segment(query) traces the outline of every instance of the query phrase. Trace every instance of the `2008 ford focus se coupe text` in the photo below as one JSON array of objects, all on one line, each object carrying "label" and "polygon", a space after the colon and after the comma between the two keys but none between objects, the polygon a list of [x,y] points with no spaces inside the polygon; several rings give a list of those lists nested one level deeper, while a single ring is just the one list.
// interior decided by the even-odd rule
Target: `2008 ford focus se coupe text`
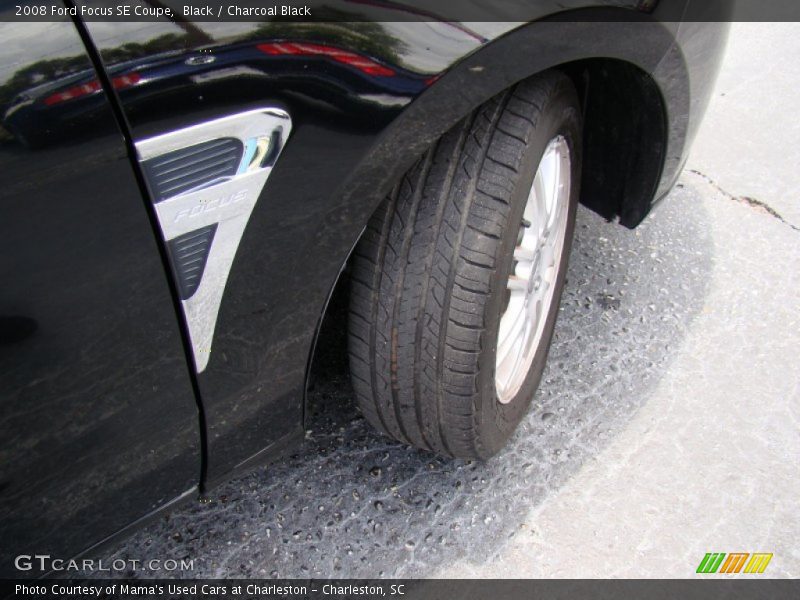
[{"label": "2008 ford focus se coupe text", "polygon": [[713,84],[726,34],[725,24],[676,21],[692,4],[686,0],[592,2],[565,12],[560,2],[539,2],[527,22],[493,22],[492,1],[473,2],[487,20],[453,21],[402,3],[340,2],[348,19],[261,21],[214,23],[167,17],[136,23],[82,19],[0,21],[0,407],[0,506],[3,574],[40,577],[46,569],[15,570],[13,557],[28,553],[71,558],[123,535],[145,519],[248,469],[268,462],[303,440],[306,383],[320,324],[341,272],[347,272],[349,366],[356,400],[364,417],[386,436],[443,456],[484,460],[499,452],[527,411],[543,371],[557,316],[579,202],[626,227],[636,227],[675,183]]}]

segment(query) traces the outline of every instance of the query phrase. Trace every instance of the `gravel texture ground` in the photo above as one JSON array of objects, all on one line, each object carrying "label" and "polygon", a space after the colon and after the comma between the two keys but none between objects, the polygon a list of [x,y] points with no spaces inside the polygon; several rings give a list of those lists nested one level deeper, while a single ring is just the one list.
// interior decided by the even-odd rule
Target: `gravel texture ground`
[{"label": "gravel texture ground", "polygon": [[333,311],[320,346],[312,392],[307,440],[300,454],[215,490],[208,501],[176,512],[130,539],[117,556],[147,556],[196,557],[195,576],[367,577],[372,576],[429,576],[458,560],[477,562],[499,551],[509,538],[519,534],[526,513],[560,488],[585,462],[598,455],[648,399],[703,304],[711,267],[713,249],[704,209],[695,192],[686,188],[675,191],[655,217],[634,232],[603,221],[585,209],[580,211],[569,276],[548,367],[530,413],[506,450],[487,463],[444,460],[393,442],[374,433],[356,411],[346,371],[343,310]]}]

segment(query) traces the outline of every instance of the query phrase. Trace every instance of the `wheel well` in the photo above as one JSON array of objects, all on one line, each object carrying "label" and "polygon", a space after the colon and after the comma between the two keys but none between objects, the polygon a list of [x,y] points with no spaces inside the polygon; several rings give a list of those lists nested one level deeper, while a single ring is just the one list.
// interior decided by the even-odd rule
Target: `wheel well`
[{"label": "wheel well", "polygon": [[[592,58],[566,63],[556,67],[571,78],[578,92],[584,119],[583,171],[580,202],[609,220],[619,216],[619,223],[634,228],[647,214],[652,204],[661,176],[668,139],[666,109],[660,90],[651,77],[637,66],[623,60],[607,58]],[[309,358],[306,387],[315,379],[345,374],[347,368],[347,339],[346,324],[349,293],[351,252],[331,290]]]},{"label": "wheel well", "polygon": [[621,224],[634,228],[646,216],[652,204],[661,175],[667,144],[667,118],[663,100],[657,85],[649,75],[631,63],[616,59],[585,59],[558,67],[573,80],[581,100],[584,119],[584,143],[581,203],[609,220],[618,215]]}]

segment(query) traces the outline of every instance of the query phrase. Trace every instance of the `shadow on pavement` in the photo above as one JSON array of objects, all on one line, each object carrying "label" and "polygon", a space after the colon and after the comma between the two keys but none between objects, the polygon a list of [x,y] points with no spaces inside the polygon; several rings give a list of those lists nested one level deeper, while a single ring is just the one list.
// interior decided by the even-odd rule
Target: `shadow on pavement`
[{"label": "shadow on pavement", "polygon": [[646,401],[702,306],[712,267],[713,246],[708,217],[695,190],[688,184],[675,190],[655,213],[634,232],[605,222],[583,208],[579,212],[568,280],[548,366],[531,410],[507,449],[487,463],[446,460],[397,444],[373,432],[355,409],[346,370],[345,303],[339,293],[324,329],[315,361],[305,445],[296,455],[215,489],[208,502],[177,510],[130,538],[111,558],[195,558],[195,570],[185,577],[426,577],[458,561],[481,562],[501,549],[507,539],[527,532],[519,527],[528,512],[557,490],[582,464],[596,456]]}]

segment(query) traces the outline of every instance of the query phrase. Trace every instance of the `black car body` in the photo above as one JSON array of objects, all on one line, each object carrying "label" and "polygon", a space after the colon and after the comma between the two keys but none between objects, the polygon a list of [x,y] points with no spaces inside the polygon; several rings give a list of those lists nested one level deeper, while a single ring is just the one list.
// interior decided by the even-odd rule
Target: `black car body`
[{"label": "black car body", "polygon": [[[445,22],[395,3],[373,3],[370,21],[332,22],[225,23],[223,28],[187,19],[131,25],[117,22],[2,23],[0,35],[0,159],[0,406],[0,511],[4,574],[31,576],[42,572],[15,570],[13,558],[21,554],[70,558],[131,529],[142,520],[237,473],[273,459],[303,440],[305,389],[319,327],[334,286],[368,220],[391,186],[437,138],[475,107],[517,82],[553,67],[569,75],[580,94],[585,125],[582,202],[605,217],[634,228],[675,183],[710,94],[727,30],[723,23],[663,21],[685,13],[688,1],[588,2],[566,12],[558,1],[539,3],[539,21],[522,24]],[[292,119],[270,143],[271,173],[246,222],[222,284],[210,348],[196,348],[182,305],[189,293],[177,250],[163,235],[157,186],[142,153],[148,142],[201,124],[266,107]],[[491,15],[493,2],[478,3]]]}]

